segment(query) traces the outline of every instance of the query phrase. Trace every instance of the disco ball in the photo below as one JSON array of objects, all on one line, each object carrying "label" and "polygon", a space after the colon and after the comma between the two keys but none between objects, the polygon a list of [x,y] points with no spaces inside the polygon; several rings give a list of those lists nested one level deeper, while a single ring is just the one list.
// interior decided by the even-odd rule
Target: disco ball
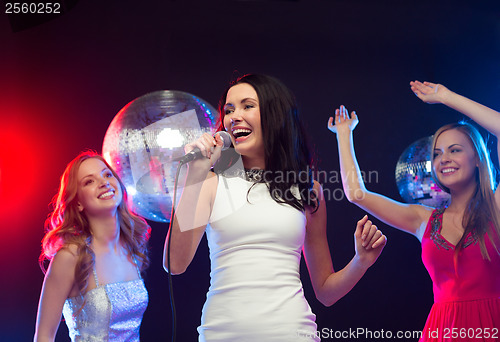
[{"label": "disco ball", "polygon": [[420,139],[413,143],[404,150],[399,159],[396,166],[395,175],[396,181],[400,194],[404,201],[408,203],[421,204],[433,207],[444,207],[449,201],[450,196],[447,192],[442,191],[432,177],[431,173],[432,167],[431,150],[432,136]]},{"label": "disco ball", "polygon": [[103,144],[103,156],[119,175],[126,187],[128,195],[128,204],[131,210],[137,214],[147,219],[160,222],[169,222],[173,200],[174,180],[179,162],[173,160],[184,155],[184,145],[193,141],[205,132],[215,133],[219,115],[216,109],[203,100],[191,94],[179,91],[168,90],[149,93],[133,100],[120,110],[111,123],[106,133]]}]

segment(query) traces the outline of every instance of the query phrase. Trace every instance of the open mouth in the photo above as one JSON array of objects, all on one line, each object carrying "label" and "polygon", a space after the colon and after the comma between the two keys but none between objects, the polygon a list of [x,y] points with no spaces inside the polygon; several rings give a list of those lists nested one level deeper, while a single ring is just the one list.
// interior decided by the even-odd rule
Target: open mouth
[{"label": "open mouth", "polygon": [[108,199],[114,196],[115,192],[114,190],[110,190],[98,196],[99,199]]},{"label": "open mouth", "polygon": [[441,173],[445,175],[454,173],[454,172],[458,170],[455,168],[444,168],[446,169],[442,169],[441,172]]},{"label": "open mouth", "polygon": [[252,132],[252,130],[244,128],[238,128],[234,130],[233,129],[232,133],[234,137],[236,142],[240,142],[246,140],[246,139]]}]

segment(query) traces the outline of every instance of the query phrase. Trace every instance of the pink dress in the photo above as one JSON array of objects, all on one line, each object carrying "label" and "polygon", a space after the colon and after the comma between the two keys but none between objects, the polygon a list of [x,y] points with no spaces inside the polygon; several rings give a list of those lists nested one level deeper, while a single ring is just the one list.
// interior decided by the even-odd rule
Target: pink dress
[{"label": "pink dress", "polygon": [[458,255],[455,268],[454,254],[455,246],[442,237],[441,232],[444,209],[435,209],[432,214],[427,225],[422,241],[422,260],[433,282],[434,303],[427,319],[420,341],[500,341],[500,257],[493,247],[489,238],[485,235],[485,242],[491,262],[482,258],[479,241],[473,234],[469,234],[466,239],[465,246]]}]

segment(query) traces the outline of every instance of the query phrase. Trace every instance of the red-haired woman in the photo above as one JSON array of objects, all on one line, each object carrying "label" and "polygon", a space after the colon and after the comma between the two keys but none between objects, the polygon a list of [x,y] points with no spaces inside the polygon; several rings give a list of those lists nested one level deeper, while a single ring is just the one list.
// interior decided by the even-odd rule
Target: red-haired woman
[{"label": "red-haired woman", "polygon": [[148,295],[140,272],[148,266],[147,245],[151,230],[145,220],[131,213],[127,207],[125,187],[115,172],[102,157],[94,152],[83,152],[70,162],[62,176],[59,191],[53,202],[54,209],[46,222],[46,234],[43,240],[43,249],[40,259],[42,266],[44,260],[49,259],[50,263],[46,273],[41,293],[36,324],[35,342],[53,341],[63,313],[72,341],[125,341],[139,341],[139,330],[143,315],[148,303]]}]

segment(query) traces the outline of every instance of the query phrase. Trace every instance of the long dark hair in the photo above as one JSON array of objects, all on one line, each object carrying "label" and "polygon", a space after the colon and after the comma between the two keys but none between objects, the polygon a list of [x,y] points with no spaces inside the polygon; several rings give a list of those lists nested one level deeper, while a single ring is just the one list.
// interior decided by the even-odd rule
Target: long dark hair
[{"label": "long dark hair", "polygon": [[[264,176],[271,195],[276,202],[288,204],[302,212],[306,206],[316,209],[319,207],[319,196],[314,192],[312,171],[313,167],[313,161],[308,142],[306,132],[299,118],[297,106],[295,98],[291,91],[279,80],[270,76],[258,74],[248,74],[239,78],[230,84],[224,92],[219,102],[220,123],[219,130],[224,130],[224,109],[227,94],[230,88],[238,84],[246,83],[253,87],[257,93],[261,118],[261,126],[265,149],[265,162],[266,168]],[[236,160],[239,156],[233,149],[229,149],[222,157],[215,170],[216,171],[226,168]]]},{"label": "long dark hair", "polygon": [[[462,224],[464,227],[465,231],[455,250],[456,256],[463,247],[469,233],[473,233],[478,238],[483,258],[490,260],[485,244],[485,234],[490,233],[494,235],[489,237],[498,254],[499,250],[496,243],[500,237],[500,214],[494,196],[494,191],[496,187],[495,169],[491,160],[484,139],[478,130],[472,125],[466,122],[463,121],[443,126],[434,134],[431,151],[435,149],[436,142],[441,133],[450,130],[456,130],[464,134],[469,140],[475,152],[478,162],[475,174],[476,180],[476,188],[464,212]],[[446,192],[451,193],[447,187],[440,183],[433,167],[432,174],[434,179],[439,186]]]}]

